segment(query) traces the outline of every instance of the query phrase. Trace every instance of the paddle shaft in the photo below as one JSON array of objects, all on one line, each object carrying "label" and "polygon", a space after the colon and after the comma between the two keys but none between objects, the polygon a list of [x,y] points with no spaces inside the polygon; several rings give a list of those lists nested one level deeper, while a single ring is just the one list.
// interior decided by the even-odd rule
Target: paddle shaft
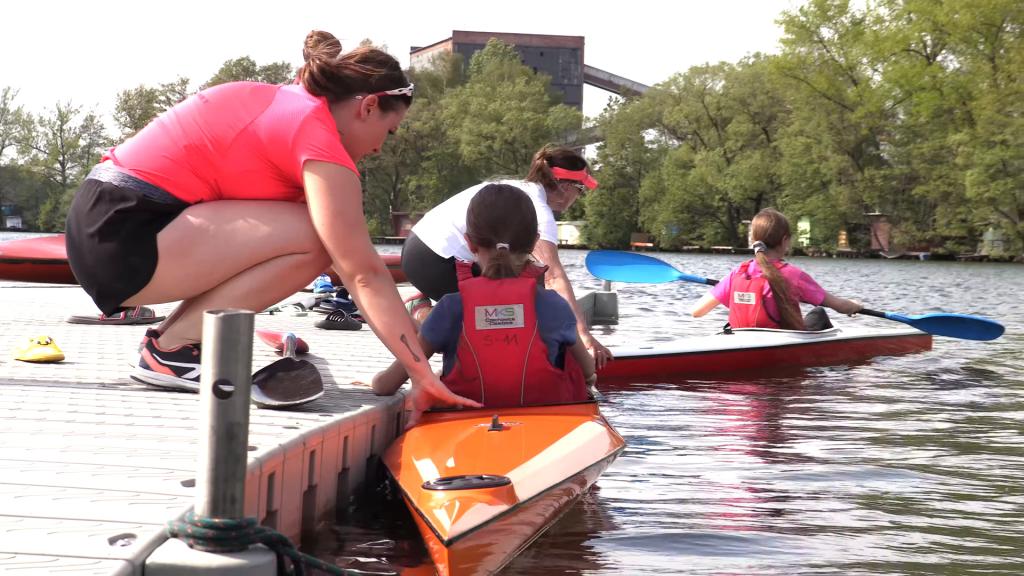
[{"label": "paddle shaft", "polygon": [[863,308],[856,313],[880,318],[886,319],[890,319],[885,312],[877,311],[871,309]]}]

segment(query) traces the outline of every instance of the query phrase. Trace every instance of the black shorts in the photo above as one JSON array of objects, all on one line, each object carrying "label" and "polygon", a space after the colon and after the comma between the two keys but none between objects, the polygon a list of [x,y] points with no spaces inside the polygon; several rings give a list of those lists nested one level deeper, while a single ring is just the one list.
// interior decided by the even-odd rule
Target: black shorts
[{"label": "black shorts", "polygon": [[[458,284],[454,257],[445,258],[439,255],[430,248],[411,231],[403,246],[401,261],[401,268],[407,279],[411,283],[421,292],[431,300],[438,301],[446,294],[458,292]],[[480,275],[479,268],[475,262],[472,267],[474,276]]]},{"label": "black shorts", "polygon": [[135,295],[149,283],[155,271],[158,257],[157,234],[190,205],[162,189],[121,171],[109,164],[102,164],[95,167],[76,192],[68,213],[66,228],[67,255],[71,268],[79,283],[105,315],[113,315],[120,311],[125,300]]}]

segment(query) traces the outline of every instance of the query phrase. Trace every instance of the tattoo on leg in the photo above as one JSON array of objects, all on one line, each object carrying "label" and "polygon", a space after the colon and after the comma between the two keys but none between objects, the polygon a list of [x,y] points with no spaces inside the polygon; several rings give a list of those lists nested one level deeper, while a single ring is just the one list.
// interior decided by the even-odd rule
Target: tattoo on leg
[{"label": "tattoo on leg", "polygon": [[412,356],[415,362],[420,362],[420,358],[413,351],[406,335],[402,334],[400,338],[401,342],[406,345],[408,350]]}]

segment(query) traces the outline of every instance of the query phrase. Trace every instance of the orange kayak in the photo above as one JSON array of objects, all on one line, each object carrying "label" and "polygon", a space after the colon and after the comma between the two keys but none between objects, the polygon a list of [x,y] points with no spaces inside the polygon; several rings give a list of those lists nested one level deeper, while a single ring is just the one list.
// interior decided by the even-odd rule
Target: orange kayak
[{"label": "orange kayak", "polygon": [[383,461],[400,488],[440,576],[491,574],[498,571],[547,529],[585,493],[625,447],[625,441],[602,416],[595,402],[548,406],[449,411],[427,413],[420,424],[405,432],[386,450]]},{"label": "orange kayak", "polygon": [[[64,234],[36,237],[0,242],[0,280],[63,284],[77,284],[67,259]],[[401,268],[401,254],[381,254],[381,258],[396,283],[406,281],[405,275]]]}]

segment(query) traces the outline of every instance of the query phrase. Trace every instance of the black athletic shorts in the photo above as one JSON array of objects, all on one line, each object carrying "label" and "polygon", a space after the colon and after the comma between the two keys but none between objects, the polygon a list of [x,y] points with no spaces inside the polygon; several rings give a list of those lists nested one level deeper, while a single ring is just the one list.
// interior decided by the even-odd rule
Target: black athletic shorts
[{"label": "black athletic shorts", "polygon": [[[421,292],[431,300],[438,301],[446,294],[458,292],[458,284],[454,257],[445,258],[439,255],[430,248],[411,231],[403,246],[401,261],[401,268],[407,279],[411,283]],[[473,267],[474,276],[480,275],[479,266],[474,262]]]},{"label": "black athletic shorts", "polygon": [[69,209],[66,226],[67,255],[71,268],[79,283],[104,314],[112,315],[121,311],[123,302],[136,294],[150,282],[157,265],[157,234],[190,205],[158,187],[121,171],[108,163],[95,166],[77,191]]}]

